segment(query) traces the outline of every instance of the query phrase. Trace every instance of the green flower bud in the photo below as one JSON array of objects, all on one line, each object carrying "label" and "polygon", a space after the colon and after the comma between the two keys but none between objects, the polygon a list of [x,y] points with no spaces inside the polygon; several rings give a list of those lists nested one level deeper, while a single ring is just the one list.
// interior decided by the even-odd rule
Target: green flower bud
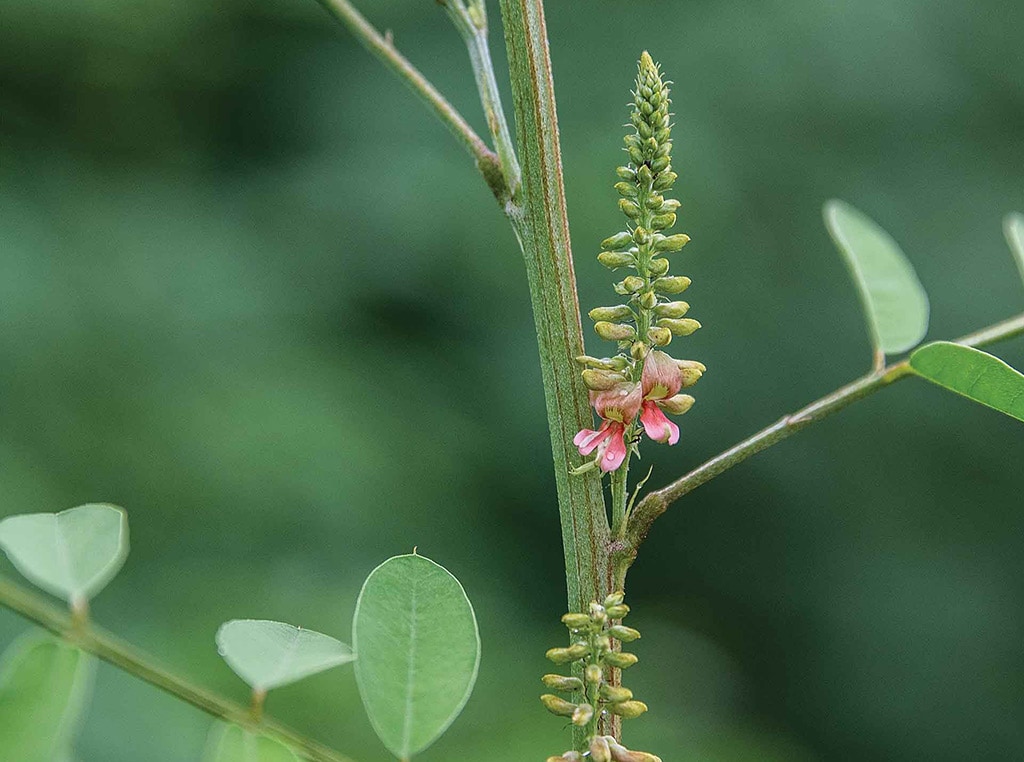
[{"label": "green flower bud", "polygon": [[600,263],[606,267],[613,270],[621,267],[630,266],[635,264],[635,259],[633,255],[627,252],[610,252],[606,251],[598,254],[597,258]]},{"label": "green flower bud", "polygon": [[621,365],[616,362],[621,359],[620,357],[599,359],[584,355],[575,357],[575,361],[579,364],[585,367],[597,368],[609,370],[621,369]]},{"label": "green flower bud", "polygon": [[630,355],[635,360],[643,360],[648,353],[649,349],[647,345],[643,342],[637,341],[630,348]]},{"label": "green flower bud", "polygon": [[[610,389],[620,383],[624,382],[626,379],[620,372],[598,369],[588,369],[583,371],[581,375],[584,383],[587,388],[593,391],[604,391]],[[584,616],[575,614],[571,616]]]},{"label": "green flower bud", "polygon": [[675,360],[676,365],[683,371],[690,370],[696,370],[703,374],[708,370],[702,362],[691,360]]},{"label": "green flower bud", "polygon": [[645,282],[643,278],[636,276],[627,276],[622,282],[624,288],[626,289],[628,293],[636,293],[645,286]]},{"label": "green flower bud", "polygon": [[605,321],[600,321],[595,324],[594,329],[598,336],[605,340],[614,341],[622,341],[634,339],[636,335],[635,327],[625,324],[617,323],[612,323]]},{"label": "green flower bud", "polygon": [[604,605],[607,608],[618,606],[622,604],[624,600],[624,591],[617,591],[610,594],[605,598]]},{"label": "green flower bud", "polygon": [[614,620],[620,620],[626,616],[630,612],[630,607],[626,604],[622,603],[614,606],[607,607],[606,610],[610,618]]},{"label": "green flower bud", "polygon": [[613,686],[605,684],[600,687],[600,696],[608,701],[612,703],[619,703],[631,700],[634,697],[632,691],[627,688],[620,686]]},{"label": "green flower bud", "polygon": [[614,741],[614,739],[609,739],[609,745],[611,752],[613,762],[663,762],[660,758],[652,754],[639,751],[631,751]]},{"label": "green flower bud", "polygon": [[676,216],[673,212],[666,214],[660,214],[656,215],[651,218],[651,227],[656,230],[663,230],[672,227],[676,221]]},{"label": "green flower bud", "polygon": [[645,158],[643,153],[638,146],[630,145],[627,150],[629,157],[634,164],[641,165],[645,162]]},{"label": "green flower bud", "polygon": [[626,643],[635,641],[641,637],[640,632],[635,629],[622,625],[615,625],[609,628],[608,634],[612,637]]},{"label": "green flower bud", "polygon": [[[652,161],[650,166],[653,172],[658,173],[668,169],[670,166],[670,160],[668,156],[660,156]],[[632,150],[630,154],[632,157]]]},{"label": "green flower bud", "polygon": [[636,199],[638,193],[637,184],[623,181],[618,183],[613,186],[620,195],[626,198]]},{"label": "green flower bud", "polygon": [[542,677],[542,681],[547,688],[564,692],[573,692],[584,689],[583,681],[577,678],[555,674],[547,674]]},{"label": "green flower bud", "polygon": [[633,240],[638,246],[642,246],[651,242],[651,233],[644,228],[639,226],[633,231]]},{"label": "green flower bud", "polygon": [[658,300],[656,294],[652,291],[647,291],[640,295],[638,300],[641,306],[647,309],[651,309],[657,306]]},{"label": "green flower bud", "polygon": [[[566,751],[563,755],[550,757],[545,762],[583,762],[583,757],[577,751]],[[645,761],[638,761],[641,762],[647,762]],[[628,759],[627,762],[631,762]]]},{"label": "green flower bud", "polygon": [[658,210],[663,204],[665,200],[662,196],[655,193],[648,196],[645,200],[645,206],[651,210]]},{"label": "green flower bud", "polygon": [[671,341],[673,336],[672,331],[668,328],[660,326],[656,326],[648,329],[647,337],[650,342],[656,346],[667,346]]},{"label": "green flower bud", "polygon": [[648,709],[647,705],[640,701],[632,700],[610,705],[611,712],[625,719],[633,719],[638,717],[645,713]]},{"label": "green flower bud", "polygon": [[622,669],[626,669],[634,665],[638,662],[638,657],[634,654],[623,652],[609,652],[603,655],[604,662],[608,665]]},{"label": "green flower bud", "polygon": [[639,185],[646,188],[652,184],[654,180],[652,172],[650,167],[645,164],[640,166],[636,173],[637,181]]},{"label": "green flower bud", "polygon": [[641,209],[636,203],[628,199],[624,198],[619,200],[619,206],[621,211],[630,219],[637,219],[641,214]]},{"label": "green flower bud", "polygon": [[673,199],[666,199],[656,211],[662,214],[666,214],[675,213],[681,205],[680,201]]},{"label": "green flower bud", "polygon": [[633,313],[627,305],[618,305],[607,307],[598,307],[589,311],[588,316],[595,321],[615,321],[627,319],[632,317]]},{"label": "green flower bud", "polygon": [[590,620],[597,624],[603,624],[607,619],[607,615],[603,606],[595,602],[592,602],[589,607],[589,614]]},{"label": "green flower bud", "polygon": [[540,698],[546,709],[557,716],[572,717],[577,707],[576,705],[552,694],[543,694]]},{"label": "green flower bud", "polygon": [[675,252],[680,250],[690,241],[690,237],[685,234],[676,234],[671,236],[656,238],[653,247],[655,252]]},{"label": "green flower bud", "polygon": [[602,652],[611,650],[611,643],[610,638],[606,635],[602,635],[595,640],[595,646],[598,652]]},{"label": "green flower bud", "polygon": [[672,276],[660,278],[653,283],[654,289],[658,292],[664,294],[677,294],[682,292],[688,288],[691,283],[691,279],[685,276]]},{"label": "green flower bud", "polygon": [[[570,630],[580,630],[589,628],[591,623],[590,619],[586,614],[570,612],[564,615],[561,620]],[[618,380],[616,382],[620,382],[625,379],[619,374],[611,374],[616,376]],[[600,387],[603,389],[611,388],[614,383],[606,387]]]},{"label": "green flower bud", "polygon": [[652,276],[657,277],[665,275],[669,269],[669,260],[661,258],[651,259],[650,266],[650,272]]},{"label": "green flower bud", "polygon": [[686,388],[694,385],[701,377],[703,375],[701,371],[695,368],[690,368],[688,369],[681,369],[680,372],[682,380],[682,387]]},{"label": "green flower bud", "polygon": [[674,318],[682,318],[689,310],[690,306],[685,300],[658,304],[654,309],[655,315],[659,317]]},{"label": "green flower bud", "polygon": [[584,675],[586,682],[592,685],[596,685],[601,683],[604,677],[603,671],[599,665],[592,664],[587,666],[584,672]]},{"label": "green flower bud", "polygon": [[[653,184],[653,189],[659,191],[664,191],[671,188],[678,176],[675,172],[667,171],[659,174]],[[659,138],[659,135],[655,135],[656,139],[668,139],[667,130],[664,138]]]},{"label": "green flower bud", "polygon": [[607,740],[601,736],[594,736],[591,740],[589,748],[591,762],[612,762],[611,751]]},{"label": "green flower bud", "polygon": [[582,727],[588,724],[594,716],[594,709],[592,705],[584,703],[576,707],[571,719],[572,723],[578,727]]},{"label": "green flower bud", "polygon": [[685,394],[678,394],[668,399],[659,401],[658,406],[667,413],[674,415],[681,415],[686,413],[693,405],[695,400],[691,395]]},{"label": "green flower bud", "polygon": [[545,655],[547,659],[557,664],[566,664],[586,656],[589,652],[589,647],[581,644],[575,644],[567,648],[553,648],[548,650]]},{"label": "green flower bud", "polygon": [[601,248],[606,251],[619,251],[627,248],[632,244],[633,238],[631,234],[627,232],[620,232],[601,241]]},{"label": "green flower bud", "polygon": [[622,180],[631,181],[635,181],[637,176],[636,170],[626,166],[620,166],[616,168],[616,173]]},{"label": "green flower bud", "polygon": [[663,318],[658,321],[659,326],[667,328],[675,335],[680,336],[689,336],[701,327],[701,324],[696,320],[689,318],[677,319],[667,318]]}]

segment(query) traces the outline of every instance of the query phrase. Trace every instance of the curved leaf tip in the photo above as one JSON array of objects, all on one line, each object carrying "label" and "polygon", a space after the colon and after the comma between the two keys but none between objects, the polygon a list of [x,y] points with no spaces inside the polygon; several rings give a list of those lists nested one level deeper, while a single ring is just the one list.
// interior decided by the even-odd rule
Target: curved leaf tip
[{"label": "curved leaf tip", "polygon": [[917,346],[927,333],[929,312],[928,298],[911,264],[893,238],[867,216],[843,201],[830,199],[823,207],[823,217],[829,233],[844,259],[856,285],[867,320],[873,346],[878,353],[897,354]]},{"label": "curved leaf tip", "polygon": [[910,356],[910,367],[920,376],[948,390],[1024,422],[1024,375],[996,357],[977,349],[949,342],[936,342],[923,346]]}]

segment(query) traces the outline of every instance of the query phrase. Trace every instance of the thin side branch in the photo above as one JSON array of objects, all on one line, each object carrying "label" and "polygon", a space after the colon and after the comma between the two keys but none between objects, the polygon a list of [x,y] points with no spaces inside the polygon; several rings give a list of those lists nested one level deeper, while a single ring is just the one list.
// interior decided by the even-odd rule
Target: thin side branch
[{"label": "thin side branch", "polygon": [[356,9],[348,0],[318,0],[325,9],[342,22],[368,51],[380,60],[415,92],[462,143],[474,158],[477,166],[494,195],[502,205],[513,195],[502,171],[501,163],[496,155],[441,93],[396,49],[390,36],[381,35]]},{"label": "thin side branch", "polygon": [[[637,504],[631,515],[627,534],[623,541],[614,544],[613,549],[616,579],[624,579],[625,573],[634,560],[654,521],[668,509],[671,504],[705,483],[757,453],[789,437],[805,428],[911,374],[908,359],[881,368],[788,415],[723,452],[666,486],[649,494]],[[1011,338],[1024,333],[1024,313],[961,338],[955,342],[965,346],[980,347]]]},{"label": "thin side branch", "polygon": [[277,722],[267,719],[259,719],[251,709],[194,684],[155,664],[151,657],[142,653],[98,627],[76,619],[38,594],[0,576],[0,603],[10,609],[81,649],[217,718],[275,737],[300,753],[312,762],[354,762],[350,758],[319,743]]},{"label": "thin side branch", "polygon": [[437,0],[445,9],[466,43],[479,94],[505,180],[511,196],[515,197],[520,187],[521,172],[500,96],[488,43],[488,26],[484,0],[468,0],[468,7],[464,0]]}]

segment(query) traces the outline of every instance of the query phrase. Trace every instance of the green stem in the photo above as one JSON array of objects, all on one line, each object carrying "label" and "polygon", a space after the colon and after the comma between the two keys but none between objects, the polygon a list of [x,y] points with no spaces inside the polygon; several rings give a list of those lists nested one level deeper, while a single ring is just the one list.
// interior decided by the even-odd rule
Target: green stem
[{"label": "green stem", "polygon": [[520,187],[521,171],[503,108],[488,43],[488,27],[484,0],[470,0],[469,8],[460,0],[440,0],[466,43],[477,86],[484,112],[510,196],[515,197]]},{"label": "green stem", "polygon": [[499,202],[503,203],[513,195],[503,176],[500,159],[475,132],[462,116],[418,70],[403,56],[397,51],[389,35],[381,35],[356,9],[348,0],[319,0],[326,10],[342,22],[368,51],[380,60],[415,92],[462,143],[473,157],[485,180]]},{"label": "green stem", "polygon": [[[611,534],[613,538],[621,539],[626,531],[626,507],[628,499],[628,471],[631,454],[628,449],[626,458],[618,469],[611,472],[610,479],[612,527]],[[631,428],[627,427],[627,436]],[[627,438],[627,448],[629,447]]]},{"label": "green stem", "polygon": [[9,580],[0,577],[0,603],[81,649],[217,718],[275,737],[296,750],[312,762],[354,762],[349,758],[272,720],[255,718],[252,709],[233,702],[197,685],[155,664],[151,658],[98,627],[69,614],[39,595]]},{"label": "green stem", "polygon": [[[640,546],[647,536],[654,521],[667,510],[670,505],[690,492],[750,457],[895,382],[912,375],[908,359],[881,368],[811,403],[795,413],[788,415],[723,452],[666,486],[647,495],[633,510],[625,538],[613,548],[615,579],[624,579],[626,571],[635,559]],[[1024,333],[1024,313],[963,337],[955,342],[965,346],[979,347],[1005,340]]]}]

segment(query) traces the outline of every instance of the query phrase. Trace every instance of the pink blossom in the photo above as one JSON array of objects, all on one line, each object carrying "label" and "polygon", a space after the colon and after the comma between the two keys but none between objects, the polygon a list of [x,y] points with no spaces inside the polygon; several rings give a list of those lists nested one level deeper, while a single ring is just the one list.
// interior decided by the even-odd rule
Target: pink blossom
[{"label": "pink blossom", "polygon": [[642,373],[641,383],[643,398],[640,420],[644,427],[646,434],[653,440],[671,445],[677,444],[679,437],[679,427],[666,416],[659,405],[660,401],[668,399],[677,394],[682,386],[682,374],[677,364],[669,355],[659,351],[652,351],[646,357]]},{"label": "pink blossom", "polygon": [[596,430],[582,429],[573,440],[581,455],[587,456],[597,450],[597,462],[602,471],[607,473],[620,467],[626,457],[627,449],[624,437],[626,426],[634,420],[640,409],[643,395],[639,384],[623,382],[607,390],[591,392],[591,403],[602,420],[601,426]]}]

